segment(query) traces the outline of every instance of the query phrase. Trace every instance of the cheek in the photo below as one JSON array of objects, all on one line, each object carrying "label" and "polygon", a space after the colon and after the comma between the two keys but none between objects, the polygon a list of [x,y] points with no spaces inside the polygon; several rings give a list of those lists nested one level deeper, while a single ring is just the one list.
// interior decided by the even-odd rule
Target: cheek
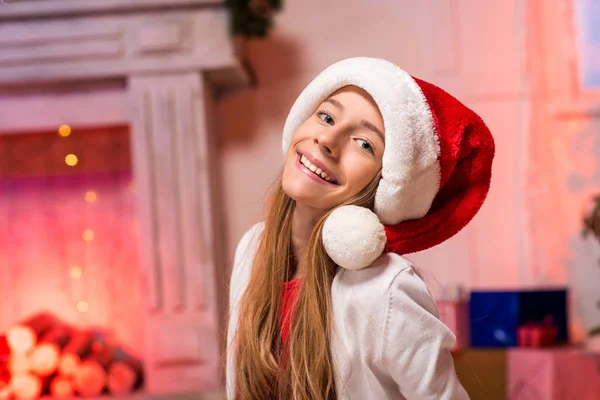
[{"label": "cheek", "polygon": [[351,197],[361,192],[377,174],[381,167],[375,162],[371,160],[366,160],[362,157],[356,157],[348,160],[345,170],[346,171],[347,187],[350,197]]}]

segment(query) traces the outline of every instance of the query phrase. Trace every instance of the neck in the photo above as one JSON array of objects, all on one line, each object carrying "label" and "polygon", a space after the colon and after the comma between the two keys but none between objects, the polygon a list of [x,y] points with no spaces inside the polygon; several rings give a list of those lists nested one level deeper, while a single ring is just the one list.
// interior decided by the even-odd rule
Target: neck
[{"label": "neck", "polygon": [[324,211],[297,204],[296,204],[293,217],[292,218],[292,246],[296,262],[296,268],[293,279],[303,277],[306,269],[306,256],[308,241],[316,223],[323,214]]}]

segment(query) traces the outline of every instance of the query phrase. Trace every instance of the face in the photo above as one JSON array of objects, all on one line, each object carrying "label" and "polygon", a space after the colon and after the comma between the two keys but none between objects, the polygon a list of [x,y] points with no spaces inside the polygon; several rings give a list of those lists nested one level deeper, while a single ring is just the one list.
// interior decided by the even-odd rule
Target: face
[{"label": "face", "polygon": [[298,204],[325,211],[329,210],[359,194],[381,170],[384,147],[384,127],[382,117],[376,104],[367,92],[355,86],[348,86],[336,92],[321,104],[317,109],[295,132],[286,156],[282,180],[283,191]]}]

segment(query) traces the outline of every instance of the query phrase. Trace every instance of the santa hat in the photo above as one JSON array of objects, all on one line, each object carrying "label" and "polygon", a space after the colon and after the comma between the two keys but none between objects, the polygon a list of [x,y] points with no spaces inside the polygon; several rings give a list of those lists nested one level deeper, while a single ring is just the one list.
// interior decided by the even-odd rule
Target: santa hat
[{"label": "santa hat", "polygon": [[494,142],[490,132],[480,117],[442,89],[413,77],[392,63],[381,59],[358,57],[337,62],[318,75],[303,91],[293,105],[286,121],[283,134],[283,151],[285,156],[295,130],[313,114],[319,105],[337,90],[350,85],[357,86],[368,92],[377,105],[383,118],[385,143],[382,165],[382,176],[376,191],[374,213],[365,208],[356,206],[342,206],[333,211],[324,224],[322,240],[328,255],[343,268],[357,270],[368,266],[385,251],[404,254],[420,251],[441,243],[459,232],[474,216],[482,205],[489,189],[494,148]]}]

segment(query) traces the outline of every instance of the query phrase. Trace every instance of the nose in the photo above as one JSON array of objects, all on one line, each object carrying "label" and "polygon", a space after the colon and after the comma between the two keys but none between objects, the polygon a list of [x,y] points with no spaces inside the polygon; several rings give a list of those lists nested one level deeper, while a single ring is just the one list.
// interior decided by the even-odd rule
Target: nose
[{"label": "nose", "polygon": [[335,158],[339,157],[342,145],[342,141],[345,134],[346,128],[341,124],[337,124],[323,129],[314,136],[313,142],[318,145],[319,149],[324,153],[331,157]]}]

